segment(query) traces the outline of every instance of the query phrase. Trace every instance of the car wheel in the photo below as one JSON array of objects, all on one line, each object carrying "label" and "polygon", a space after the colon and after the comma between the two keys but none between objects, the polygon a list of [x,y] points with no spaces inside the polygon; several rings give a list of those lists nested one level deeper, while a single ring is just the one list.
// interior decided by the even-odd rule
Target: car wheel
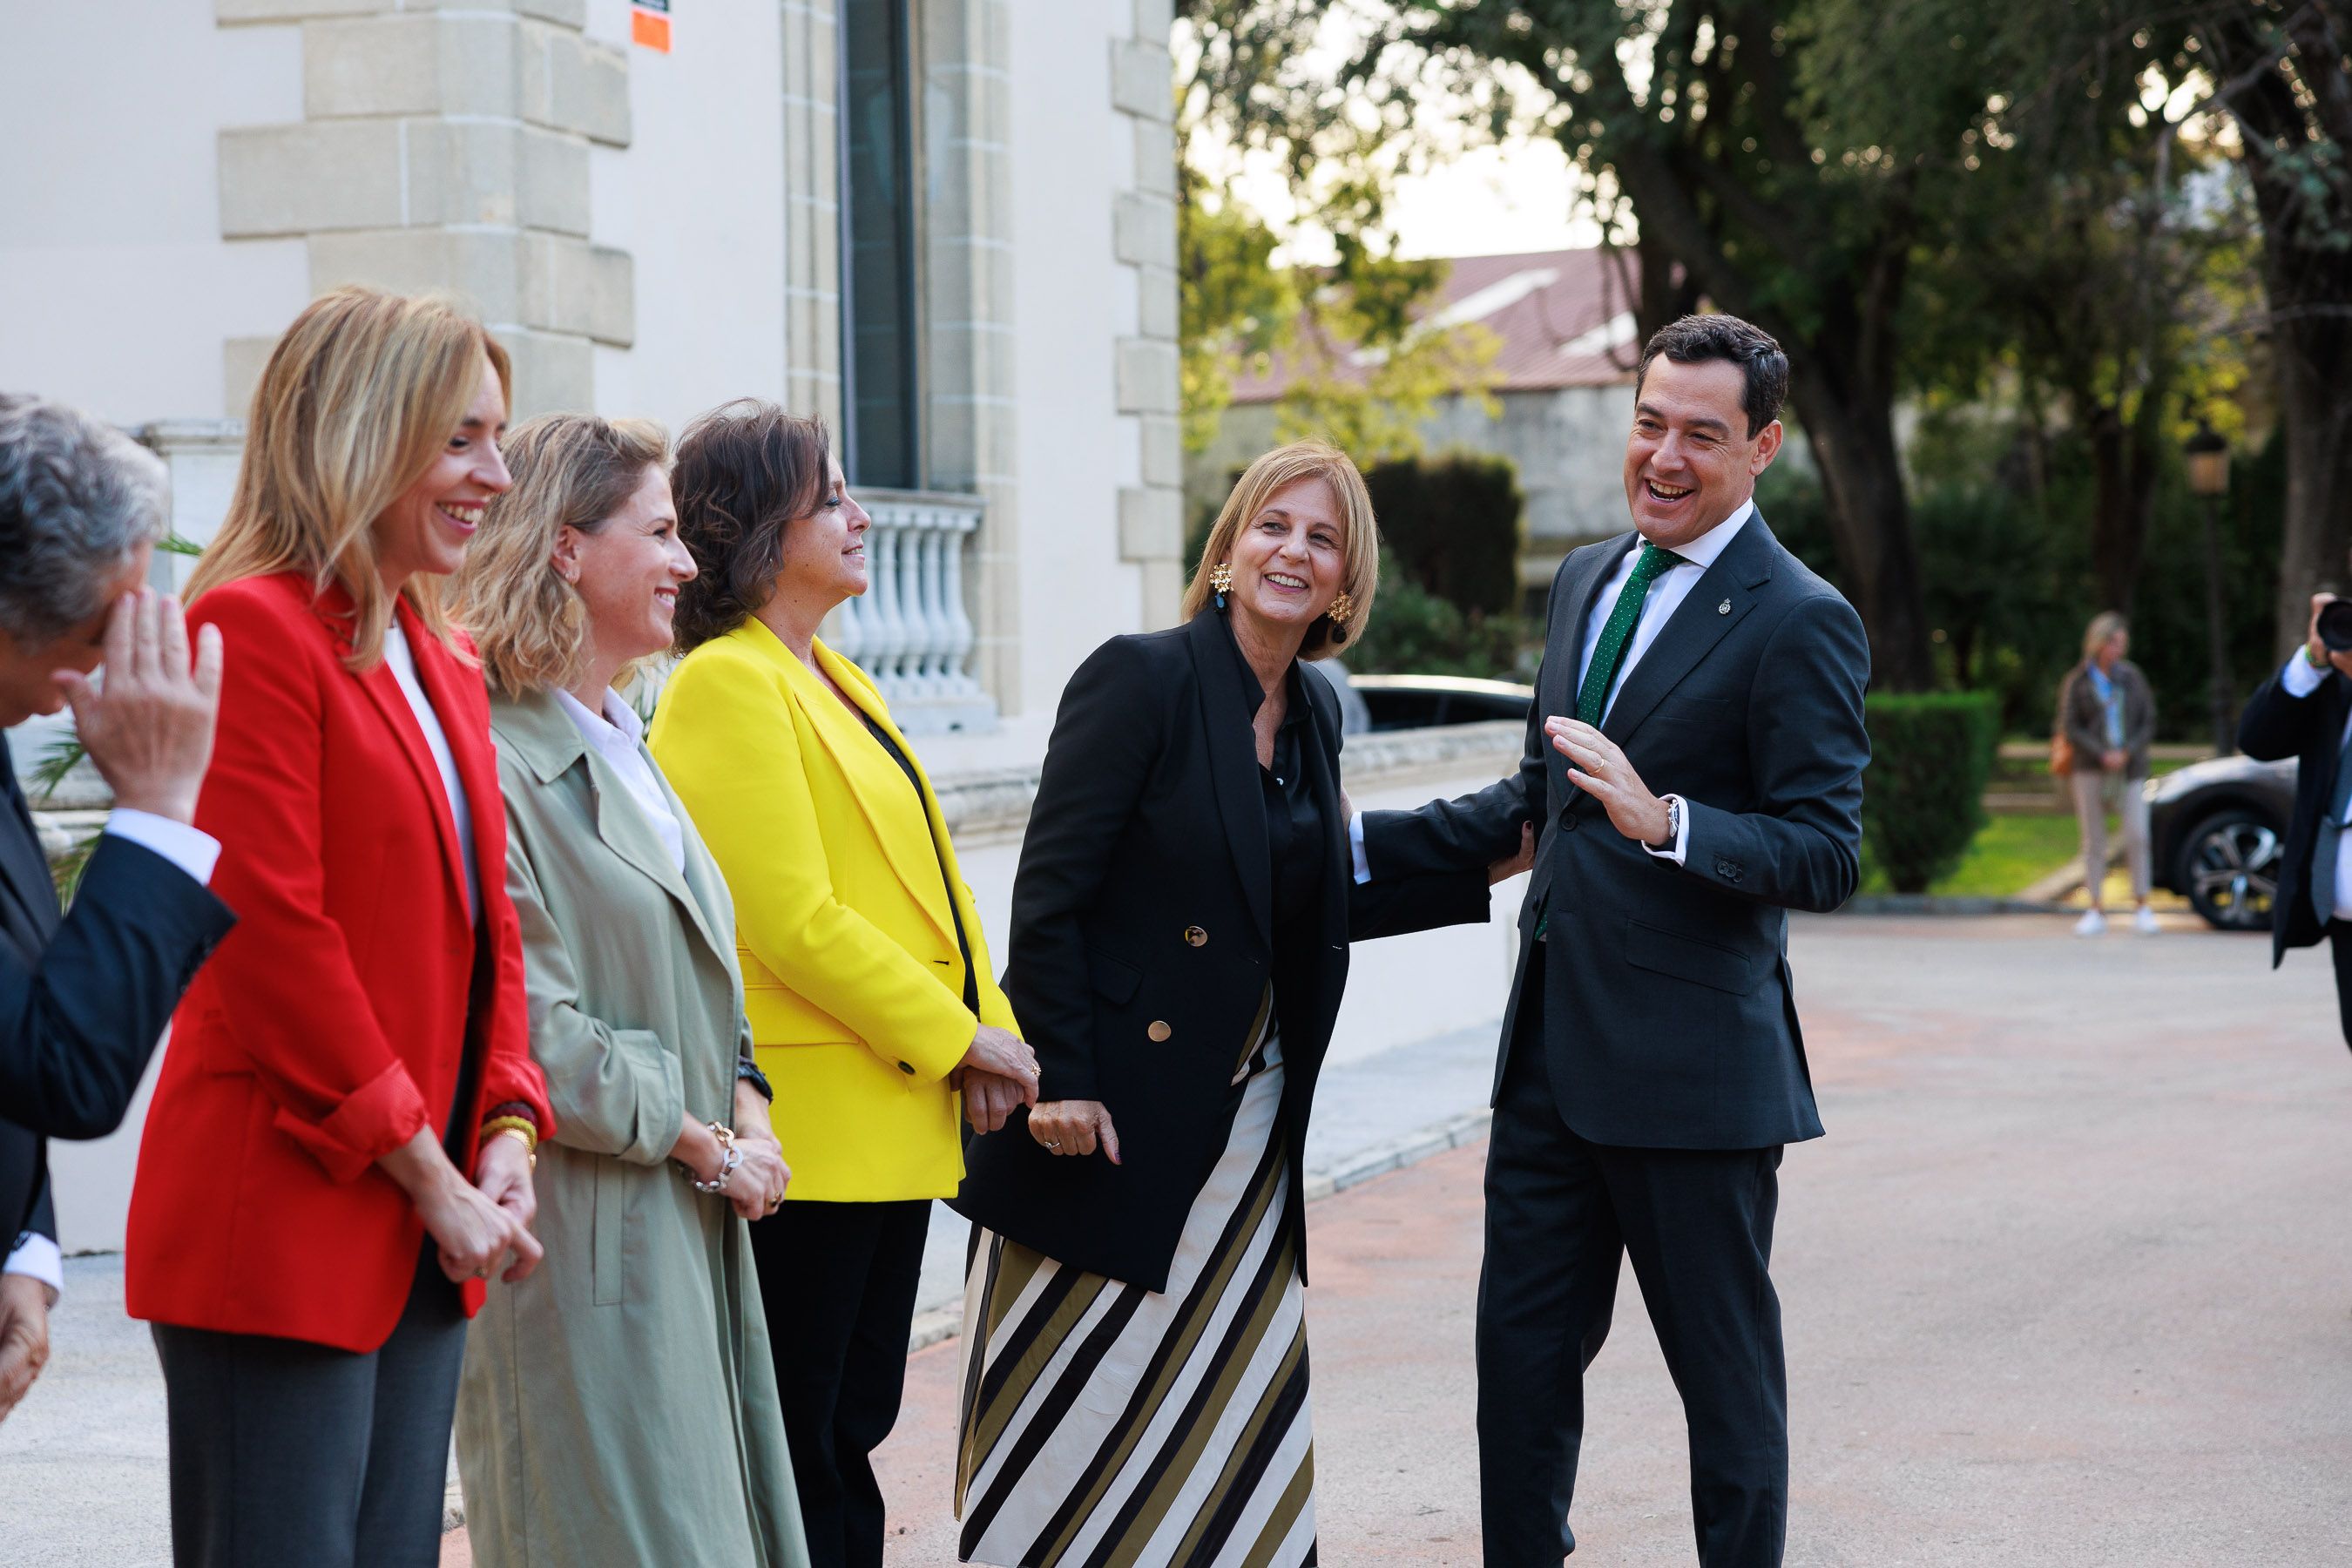
[{"label": "car wheel", "polygon": [[2283,843],[2278,828],[2262,816],[2245,807],[2229,807],[2198,823],[2184,838],[2179,882],[2199,914],[2215,928],[2229,931],[2270,930]]}]

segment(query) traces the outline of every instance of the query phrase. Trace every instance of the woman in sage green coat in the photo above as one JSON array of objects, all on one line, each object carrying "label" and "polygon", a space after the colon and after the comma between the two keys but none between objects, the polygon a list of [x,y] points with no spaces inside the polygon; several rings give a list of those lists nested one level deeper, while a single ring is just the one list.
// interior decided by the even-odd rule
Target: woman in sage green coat
[{"label": "woman in sage green coat", "polygon": [[520,1285],[494,1284],[468,1337],[456,1427],[474,1563],[484,1568],[558,1563],[569,1568],[808,1568],[747,1221],[781,1205],[789,1178],[750,1056],[728,888],[641,742],[641,725],[610,685],[629,662],[667,647],[676,588],[695,568],[677,538],[659,428],[639,423],[551,415],[514,431],[503,448],[516,487],[492,503],[457,587],[457,615],[474,635],[488,678],[509,827],[508,884],[522,925],[532,1054],[545,1074],[559,1131],[537,1153],[538,1229],[547,1263]]}]

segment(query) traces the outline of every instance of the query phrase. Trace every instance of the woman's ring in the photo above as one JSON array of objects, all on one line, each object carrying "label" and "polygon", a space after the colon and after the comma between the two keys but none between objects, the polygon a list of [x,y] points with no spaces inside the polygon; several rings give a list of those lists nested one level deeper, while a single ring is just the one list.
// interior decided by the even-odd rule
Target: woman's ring
[{"label": "woman's ring", "polygon": [[1048,1141],[1046,1145],[1049,1149],[1058,1152],[1061,1147],[1059,1142]]}]

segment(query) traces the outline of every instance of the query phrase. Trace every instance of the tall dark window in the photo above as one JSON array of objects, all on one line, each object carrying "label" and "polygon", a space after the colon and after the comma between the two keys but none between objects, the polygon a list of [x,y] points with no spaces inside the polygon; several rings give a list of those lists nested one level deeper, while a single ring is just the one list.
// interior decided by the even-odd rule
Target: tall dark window
[{"label": "tall dark window", "polygon": [[844,0],[840,14],[843,69],[843,300],[846,471],[853,483],[909,489],[920,485],[916,315],[911,91],[906,0]]}]

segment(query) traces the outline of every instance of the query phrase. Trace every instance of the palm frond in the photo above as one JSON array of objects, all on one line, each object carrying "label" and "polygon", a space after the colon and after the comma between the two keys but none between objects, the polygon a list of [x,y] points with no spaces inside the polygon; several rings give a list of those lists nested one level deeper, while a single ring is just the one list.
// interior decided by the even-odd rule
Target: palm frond
[{"label": "palm frond", "polygon": [[54,738],[43,751],[29,777],[38,802],[45,805],[87,753],[77,735],[68,733]]}]

